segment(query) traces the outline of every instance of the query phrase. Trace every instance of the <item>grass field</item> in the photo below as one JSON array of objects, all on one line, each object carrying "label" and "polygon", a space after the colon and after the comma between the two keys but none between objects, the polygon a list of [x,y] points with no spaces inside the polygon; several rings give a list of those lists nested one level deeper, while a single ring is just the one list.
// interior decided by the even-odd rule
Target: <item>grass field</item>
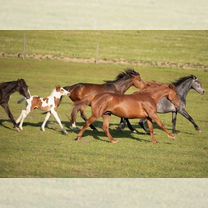
[{"label": "grass field", "polygon": [[[139,134],[131,134],[127,128],[122,133],[116,130],[120,118],[113,116],[110,128],[113,136],[119,140],[119,144],[111,145],[101,128],[102,120],[95,123],[100,133],[94,133],[89,129],[83,139],[87,142],[74,142],[78,129],[73,130],[69,129],[69,117],[72,107],[72,103],[68,98],[64,98],[58,112],[64,125],[70,134],[66,136],[61,134],[58,124],[51,118],[45,133],[40,131],[40,126],[45,116],[39,111],[35,111],[29,115],[25,122],[24,129],[21,133],[15,131],[2,108],[0,108],[0,177],[208,177],[208,137],[207,128],[208,124],[207,111],[208,94],[201,96],[195,92],[191,91],[187,99],[187,109],[202,129],[202,133],[198,133],[189,122],[179,115],[177,126],[179,132],[176,137],[176,141],[172,141],[159,129],[155,128],[157,139],[161,142],[157,145],[152,144],[150,138],[139,128],[137,120],[132,120],[133,125],[137,128]],[[56,84],[67,85],[80,82],[102,83],[103,80],[111,80],[127,66],[115,64],[96,64],[72,63],[53,60],[44,60],[40,61],[31,59],[22,60],[15,58],[0,58],[0,82],[24,78],[28,83],[32,95],[48,96]],[[205,49],[207,42],[206,32],[199,33],[203,40],[193,38],[197,32],[181,32],[173,31],[173,35],[168,36],[166,30],[159,38],[164,39],[164,34],[173,39],[173,45],[178,44],[184,47],[184,55],[177,50],[168,52],[168,46],[164,51],[162,46],[160,54],[152,53],[150,45],[154,45],[154,38],[147,44],[141,47],[141,53],[149,47],[144,58],[151,60],[170,60],[174,62],[185,62],[207,64]],[[166,68],[136,67],[135,70],[139,71],[143,79],[148,81],[153,80],[167,83],[185,75],[194,74],[198,77],[206,91],[208,90],[208,73],[201,70],[182,70]],[[34,36],[37,32],[46,38],[39,38],[41,44],[35,47],[33,52],[43,54],[60,53],[52,50],[60,40],[52,41],[54,33],[35,31]],[[16,48],[16,44],[7,45],[7,39],[15,40],[21,32],[11,31],[0,32],[0,51],[8,53],[15,53],[20,51],[20,46]],[[24,104],[16,105],[16,101],[22,97],[16,92],[10,99],[10,106],[15,117],[18,117]],[[134,59],[130,49],[122,56],[119,51],[106,47],[109,51],[109,59],[126,56],[128,61]],[[171,114],[159,115],[168,128],[171,129]],[[86,57],[92,57],[94,53],[86,52],[85,48],[91,47],[87,40],[83,46],[83,53],[79,47],[79,53],[85,58],[84,52],[88,53]],[[192,37],[189,41],[196,44],[190,48],[186,44],[187,39],[180,39],[184,35]],[[79,117],[78,122],[78,128],[83,127],[83,122]],[[71,36],[75,39],[79,37],[78,32]],[[63,49],[63,54],[67,54],[68,48]],[[129,94],[137,89],[131,88],[128,92]],[[58,51],[61,51],[62,41],[58,47]],[[109,47],[114,41],[109,38]],[[86,41],[81,38],[76,44],[81,45],[79,41]],[[124,33],[118,32],[124,39]],[[157,50],[161,49],[158,42]],[[159,31],[152,35],[156,37]],[[90,116],[90,107],[87,112]],[[202,52],[199,47],[204,48]],[[126,34],[135,33],[133,31]],[[44,44],[49,46],[44,48]],[[65,32],[61,33],[64,37]],[[84,35],[82,37],[89,37]]]}]

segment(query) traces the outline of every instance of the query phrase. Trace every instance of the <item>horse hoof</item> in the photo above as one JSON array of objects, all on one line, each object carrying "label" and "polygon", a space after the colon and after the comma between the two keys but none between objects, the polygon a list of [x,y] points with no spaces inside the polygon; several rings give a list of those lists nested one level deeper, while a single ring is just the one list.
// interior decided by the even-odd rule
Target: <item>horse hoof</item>
[{"label": "horse hoof", "polygon": [[64,135],[68,135],[68,133],[65,129],[63,132]]},{"label": "horse hoof", "polygon": [[77,128],[76,124],[74,123],[72,123],[71,126],[72,130],[74,128]]},{"label": "horse hoof", "polygon": [[21,130],[19,127],[15,127],[15,128],[17,131],[18,132],[22,131]]},{"label": "horse hoof", "polygon": [[173,140],[175,140],[176,139],[174,135],[169,135],[168,137]]},{"label": "horse hoof", "polygon": [[136,132],[138,131],[134,130],[132,131],[131,132],[131,133],[136,134],[138,133]]},{"label": "horse hoof", "polygon": [[153,140],[152,143],[154,144],[158,144],[160,143],[156,140]]},{"label": "horse hoof", "polygon": [[114,144],[118,143],[118,140],[111,140],[111,143]]},{"label": "horse hoof", "polygon": [[75,138],[76,143],[77,142],[81,141],[81,137],[76,137],[78,138]]}]

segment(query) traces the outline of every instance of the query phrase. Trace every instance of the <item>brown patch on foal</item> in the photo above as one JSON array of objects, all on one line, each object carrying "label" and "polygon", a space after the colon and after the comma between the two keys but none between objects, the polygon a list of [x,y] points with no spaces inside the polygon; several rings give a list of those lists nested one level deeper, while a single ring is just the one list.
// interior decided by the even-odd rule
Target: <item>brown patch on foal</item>
[{"label": "brown patch on foal", "polygon": [[[39,109],[45,111],[50,111],[50,106],[44,107],[42,107],[42,102],[40,98],[41,97],[34,97],[32,101],[32,103],[31,110]],[[48,103],[48,98],[45,98],[47,101]]]},{"label": "brown patch on foal", "polygon": [[60,103],[60,99],[55,97],[54,98],[55,108],[57,109],[59,107]]}]

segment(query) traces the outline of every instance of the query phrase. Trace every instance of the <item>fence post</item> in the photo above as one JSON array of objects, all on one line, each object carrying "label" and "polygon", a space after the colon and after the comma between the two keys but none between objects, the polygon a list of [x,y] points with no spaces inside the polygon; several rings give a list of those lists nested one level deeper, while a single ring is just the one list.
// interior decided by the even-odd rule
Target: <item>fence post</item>
[{"label": "fence post", "polygon": [[27,42],[26,35],[24,32],[23,46],[23,61],[25,59],[27,47]]},{"label": "fence post", "polygon": [[97,42],[96,51],[96,56],[95,63],[97,64],[98,63],[99,55],[99,42]]}]

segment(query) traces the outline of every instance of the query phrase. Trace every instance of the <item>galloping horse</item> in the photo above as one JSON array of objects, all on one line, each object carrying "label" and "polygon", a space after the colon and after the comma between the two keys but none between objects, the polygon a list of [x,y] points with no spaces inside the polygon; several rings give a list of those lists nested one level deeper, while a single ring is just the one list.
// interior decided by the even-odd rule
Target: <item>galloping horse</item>
[{"label": "galloping horse", "polygon": [[64,128],[58,115],[56,111],[58,109],[60,102],[61,97],[70,93],[63,88],[59,86],[56,86],[56,87],[52,92],[47,98],[41,98],[37,96],[32,96],[28,99],[26,100],[27,104],[26,109],[22,111],[19,117],[16,121],[20,130],[23,130],[22,126],[24,121],[24,120],[30,112],[36,109],[38,109],[47,112],[45,119],[41,127],[41,131],[45,131],[45,126],[51,114],[53,115],[57,122],[60,126],[64,134],[68,134],[66,130]]},{"label": "galloping horse", "polygon": [[14,118],[11,112],[8,104],[10,97],[11,94],[17,91],[23,96],[28,99],[30,98],[30,93],[27,85],[24,79],[18,79],[17,81],[13,81],[9,82],[0,83],[0,104],[4,109],[16,129],[19,130]]},{"label": "galloping horse", "polygon": [[[142,82],[140,75],[140,74],[132,69],[128,69],[124,72],[121,72],[121,73],[117,75],[116,79],[112,81],[107,81],[106,80],[104,84],[81,83],[75,84],[71,86],[66,86],[63,88],[70,92],[69,98],[74,102],[85,100],[86,107],[87,106],[91,105],[91,102],[96,95],[106,93],[112,93],[123,94],[132,86],[134,86],[138,88],[141,88]],[[86,122],[87,119],[85,115],[84,110],[79,109],[78,107],[74,107],[72,111],[71,116],[72,127],[76,127],[76,120],[77,114],[80,110],[81,116]],[[90,127],[95,130],[97,130],[96,129],[92,124]]]},{"label": "galloping horse", "polygon": [[[83,134],[88,127],[99,118],[103,116],[103,129],[108,137],[112,143],[117,143],[117,141],[113,139],[109,131],[109,126],[110,118],[111,114],[115,115],[119,117],[135,119],[136,118],[143,118],[147,119],[148,126],[150,130],[151,139],[154,144],[158,142],[157,141],[154,136],[153,127],[152,122],[155,121],[168,136],[168,137],[172,139],[176,139],[173,134],[169,133],[159,118],[157,114],[157,102],[164,97],[166,97],[172,102],[173,102],[176,108],[180,106],[180,101],[175,90],[174,86],[170,85],[159,85],[156,87],[152,87],[151,90],[145,90],[142,92],[137,92],[133,94],[129,95],[122,95],[110,93],[101,94],[96,96],[91,102],[92,111],[92,115],[87,121],[84,127],[80,131],[76,140],[80,140],[82,138]],[[152,95],[155,95],[153,100]],[[83,105],[81,102],[79,105]]]},{"label": "galloping horse", "polygon": [[[161,114],[173,112],[172,113],[172,119],[173,127],[172,132],[175,133],[176,131],[176,125],[177,113],[179,113],[192,123],[196,130],[201,131],[199,127],[195,122],[194,120],[189,114],[186,110],[186,99],[187,95],[191,89],[195,90],[197,92],[202,95],[206,92],[205,91],[202,87],[200,82],[196,76],[192,75],[189,76],[181,77],[181,78],[172,83],[176,88],[177,93],[181,101],[180,106],[177,110],[175,107],[167,98],[163,98],[157,105],[157,113],[163,113]],[[146,125],[145,124],[145,120],[143,120],[139,122],[139,123],[144,130],[147,131]],[[135,130],[127,119],[127,124],[130,130],[134,132]],[[120,128],[124,128],[126,124],[122,121],[120,125]]]}]

